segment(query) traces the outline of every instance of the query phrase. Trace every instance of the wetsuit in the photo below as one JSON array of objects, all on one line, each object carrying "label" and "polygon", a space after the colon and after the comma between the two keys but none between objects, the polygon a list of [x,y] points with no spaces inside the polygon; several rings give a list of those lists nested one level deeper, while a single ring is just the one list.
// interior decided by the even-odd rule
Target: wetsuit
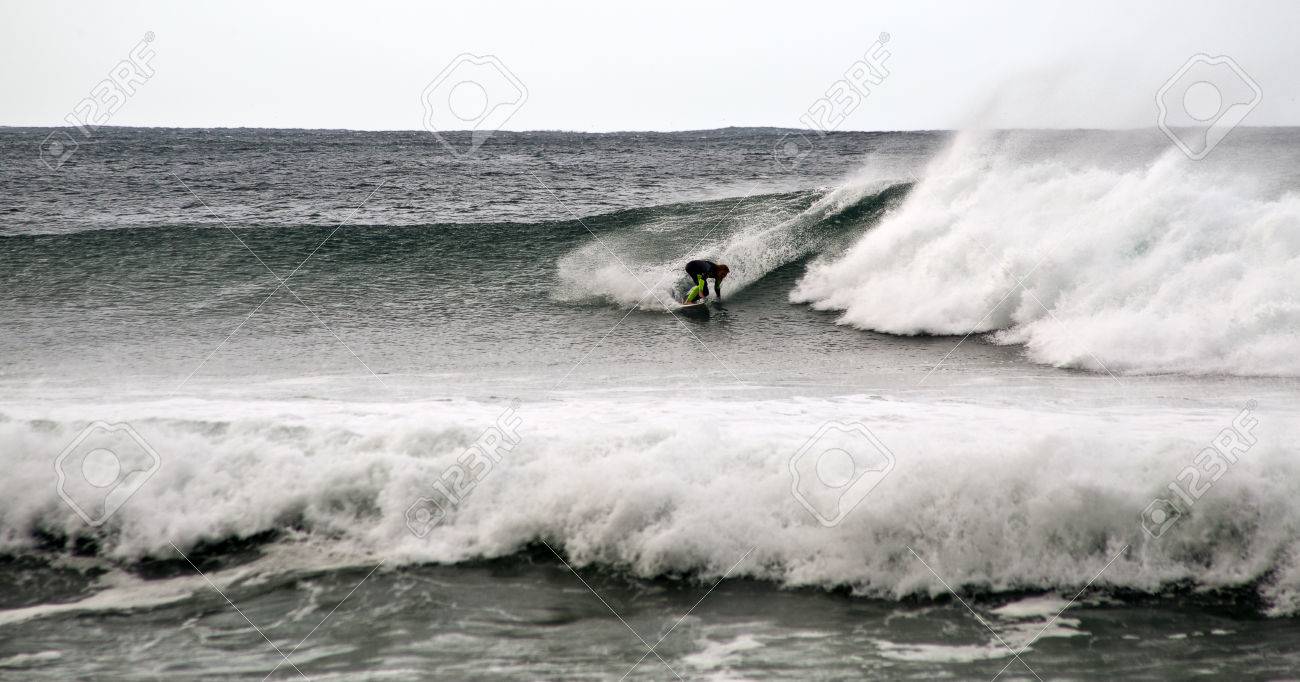
[{"label": "wetsuit", "polygon": [[715,294],[720,300],[721,296],[720,286],[721,282],[717,273],[717,264],[711,261],[703,260],[692,260],[686,264],[685,269],[692,281],[699,281],[702,277],[704,281],[704,286],[703,295],[707,297],[709,294],[709,290],[707,280],[712,277],[715,280],[714,289]]}]

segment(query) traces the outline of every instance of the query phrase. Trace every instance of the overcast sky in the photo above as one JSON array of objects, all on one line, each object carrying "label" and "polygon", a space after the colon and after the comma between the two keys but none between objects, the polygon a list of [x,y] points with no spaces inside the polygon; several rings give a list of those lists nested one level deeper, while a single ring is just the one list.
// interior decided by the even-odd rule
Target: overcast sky
[{"label": "overcast sky", "polygon": [[0,125],[56,125],[151,30],[156,74],[111,117],[111,125],[419,129],[422,125],[421,91],[458,53],[495,54],[527,87],[528,99],[505,127],[510,129],[673,130],[742,125],[799,126],[799,117],[884,32],[890,33],[887,79],[839,128],[869,130],[958,128],[974,125],[1006,127],[1140,127],[1154,125],[1156,90],[1194,54],[1229,55],[1259,84],[1265,96],[1245,125],[1299,125],[1300,2],[915,2],[774,3],[646,2],[303,2],[61,2],[0,0]]}]

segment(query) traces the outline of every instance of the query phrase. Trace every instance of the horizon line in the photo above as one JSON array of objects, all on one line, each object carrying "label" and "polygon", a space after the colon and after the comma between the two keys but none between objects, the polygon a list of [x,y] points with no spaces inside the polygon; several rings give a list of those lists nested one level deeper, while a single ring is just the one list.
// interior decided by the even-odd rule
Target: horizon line
[{"label": "horizon line", "polygon": [[[1082,127],[1078,126],[1044,127],[972,127],[950,128],[914,128],[859,130],[841,130],[821,131],[817,129],[762,125],[736,125],[711,128],[655,129],[625,129],[601,131],[556,128],[514,129],[493,129],[492,134],[502,133],[517,134],[542,133],[557,133],[591,135],[643,134],[675,134],[713,132],[732,130],[758,130],[817,135],[877,133],[946,133],[970,131],[1078,131],[1121,132],[1158,129],[1157,125],[1128,127]],[[118,130],[139,129],[162,130],[258,130],[375,133],[433,133],[425,128],[358,128],[232,125],[202,126],[179,125],[103,125],[86,128],[93,131],[103,129]],[[80,129],[74,125],[22,125],[0,124],[0,130],[19,129],[37,129],[41,130]],[[1237,129],[1275,129],[1298,128],[1300,124],[1283,125],[1237,125]],[[469,134],[476,131],[464,129],[439,131],[448,134]]]}]

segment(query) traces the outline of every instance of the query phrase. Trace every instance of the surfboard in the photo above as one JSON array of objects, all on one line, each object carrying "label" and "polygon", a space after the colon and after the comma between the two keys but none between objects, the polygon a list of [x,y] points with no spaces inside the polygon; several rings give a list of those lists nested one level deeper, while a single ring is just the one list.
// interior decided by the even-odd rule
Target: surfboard
[{"label": "surfboard", "polygon": [[702,300],[696,302],[687,304],[685,303],[679,304],[676,309],[678,311],[684,311],[707,310],[706,306],[708,302],[707,300]]}]

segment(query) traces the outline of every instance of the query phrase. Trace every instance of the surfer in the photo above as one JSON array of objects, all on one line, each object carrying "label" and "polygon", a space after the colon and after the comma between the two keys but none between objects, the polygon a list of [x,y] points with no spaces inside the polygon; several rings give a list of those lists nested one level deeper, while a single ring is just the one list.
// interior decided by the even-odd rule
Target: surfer
[{"label": "surfer", "polygon": [[714,294],[721,300],[721,284],[723,280],[729,273],[729,269],[727,265],[705,260],[692,260],[686,264],[685,269],[688,275],[695,285],[688,294],[685,301],[688,304],[692,303],[698,298],[706,297],[710,295],[707,279],[714,278]]}]

